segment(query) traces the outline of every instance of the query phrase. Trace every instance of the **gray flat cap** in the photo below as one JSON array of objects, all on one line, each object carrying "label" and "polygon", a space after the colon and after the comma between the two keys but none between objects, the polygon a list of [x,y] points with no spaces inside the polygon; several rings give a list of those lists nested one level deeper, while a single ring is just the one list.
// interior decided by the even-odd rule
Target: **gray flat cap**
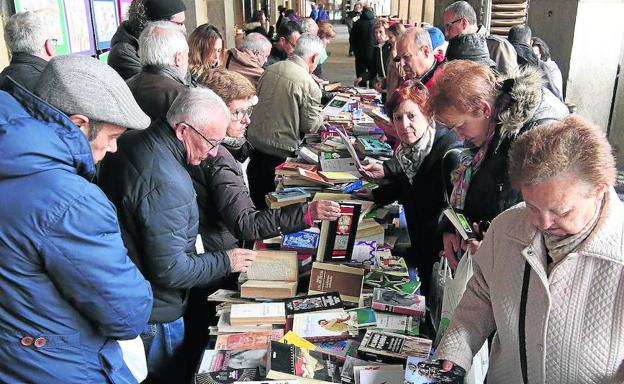
[{"label": "gray flat cap", "polygon": [[96,59],[87,56],[75,55],[56,56],[48,63],[41,75],[35,88],[34,93],[45,101],[68,115],[80,114],[86,116],[91,120],[112,124],[131,129],[146,129],[150,124],[150,118],[141,110],[123,79],[108,65]]}]

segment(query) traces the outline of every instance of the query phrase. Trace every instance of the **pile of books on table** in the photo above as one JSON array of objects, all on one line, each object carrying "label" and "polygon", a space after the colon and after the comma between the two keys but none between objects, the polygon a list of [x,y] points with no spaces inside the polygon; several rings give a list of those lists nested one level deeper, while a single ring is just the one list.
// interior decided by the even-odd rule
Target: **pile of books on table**
[{"label": "pile of books on table", "polygon": [[425,299],[420,293],[420,281],[416,271],[407,267],[404,259],[397,254],[401,242],[405,243],[405,228],[399,224],[400,206],[374,207],[372,202],[357,199],[351,194],[362,188],[375,188],[375,184],[365,181],[358,170],[363,162],[383,161],[392,156],[392,148],[382,140],[383,132],[375,126],[371,116],[384,116],[376,94],[366,91],[340,89],[340,93],[329,104],[324,113],[330,128],[318,134],[307,134],[297,157],[289,159],[276,167],[276,192],[266,195],[266,202],[272,209],[312,200],[332,200],[340,203],[341,213],[338,220],[318,223],[317,227],[255,243],[259,258],[239,279],[239,291],[218,290],[207,299],[218,302],[218,322],[209,329],[215,340],[204,353],[195,378],[195,383],[227,383],[272,380],[283,382],[321,382],[367,384],[379,383],[394,384],[431,382],[418,374],[417,364],[431,357],[432,340],[421,333],[426,310]]}]

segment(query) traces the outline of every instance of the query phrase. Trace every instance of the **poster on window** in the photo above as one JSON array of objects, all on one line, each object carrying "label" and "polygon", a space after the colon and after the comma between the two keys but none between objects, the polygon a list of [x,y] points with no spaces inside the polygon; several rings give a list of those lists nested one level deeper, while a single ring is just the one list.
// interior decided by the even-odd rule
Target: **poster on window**
[{"label": "poster on window", "polygon": [[65,12],[67,20],[67,27],[69,39],[70,51],[74,53],[86,54],[90,55],[95,53],[95,48],[93,36],[93,27],[91,22],[90,11],[88,0],[64,0]]},{"label": "poster on window", "polygon": [[16,12],[21,12],[38,10],[42,10],[42,12],[48,12],[51,20],[52,35],[55,40],[56,38],[56,54],[66,54],[70,52],[69,43],[67,33],[66,18],[63,5],[63,0],[15,0],[15,6]]},{"label": "poster on window", "polygon": [[132,2],[132,0],[117,0],[118,2],[118,7],[120,24],[123,21],[127,20],[127,16],[128,10],[129,9]]},{"label": "poster on window", "polygon": [[100,50],[110,48],[110,42],[118,27],[118,18],[115,0],[91,0],[94,24],[97,49]]}]

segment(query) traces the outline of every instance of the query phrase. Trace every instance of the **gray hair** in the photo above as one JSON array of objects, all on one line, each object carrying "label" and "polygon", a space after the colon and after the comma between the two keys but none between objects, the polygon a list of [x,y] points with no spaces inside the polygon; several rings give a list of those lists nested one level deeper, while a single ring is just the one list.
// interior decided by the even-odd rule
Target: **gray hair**
[{"label": "gray hair", "polygon": [[142,65],[171,66],[175,66],[175,58],[176,54],[180,53],[188,56],[189,46],[183,33],[175,24],[168,21],[158,21],[149,23],[142,32],[139,38],[139,54]]},{"label": "gray hair", "polygon": [[302,58],[306,59],[315,54],[320,54],[324,48],[322,42],[318,36],[311,34],[307,33],[302,35],[298,40],[295,47],[294,54]]},{"label": "gray hair", "polygon": [[245,36],[241,44],[241,49],[245,49],[254,52],[258,52],[263,51],[271,47],[271,43],[266,37],[259,33],[254,32]]},{"label": "gray hair", "polygon": [[307,17],[309,18],[303,18],[300,22],[301,29],[303,30],[303,33],[313,33],[313,32],[315,28],[318,32],[318,26],[316,22],[311,18]]},{"label": "gray hair", "polygon": [[443,14],[449,13],[455,15],[456,18],[465,18],[470,25],[477,25],[477,18],[476,13],[474,9],[468,2],[464,1],[456,1],[445,8]]},{"label": "gray hair", "polygon": [[229,109],[221,97],[211,90],[205,87],[200,86],[189,89],[181,94],[175,99],[167,113],[166,119],[171,127],[175,127],[178,123],[185,122],[197,128],[203,127],[213,120],[215,113],[221,113],[225,119],[229,121],[231,117]]},{"label": "gray hair", "polygon": [[46,41],[53,38],[50,26],[52,23],[51,18],[44,9],[39,11],[30,11],[18,13],[10,17],[5,26],[4,31],[6,43],[12,53],[24,53],[34,55],[39,55],[44,47]]},{"label": "gray hair", "polygon": [[431,52],[433,50],[431,38],[429,33],[426,29],[422,28],[416,28],[414,36],[414,44],[419,47],[422,46],[428,46],[430,49]]}]

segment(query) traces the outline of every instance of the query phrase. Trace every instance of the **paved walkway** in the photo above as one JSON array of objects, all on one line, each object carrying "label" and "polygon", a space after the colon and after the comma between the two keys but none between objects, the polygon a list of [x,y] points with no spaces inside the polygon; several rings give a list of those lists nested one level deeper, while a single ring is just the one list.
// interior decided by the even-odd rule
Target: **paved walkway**
[{"label": "paved walkway", "polygon": [[348,33],[346,25],[338,23],[332,25],[337,33],[335,38],[331,40],[327,48],[329,56],[325,63],[323,65],[323,78],[328,80],[331,82],[339,81],[344,85],[351,86],[355,77],[355,70],[354,57],[348,57]]}]

